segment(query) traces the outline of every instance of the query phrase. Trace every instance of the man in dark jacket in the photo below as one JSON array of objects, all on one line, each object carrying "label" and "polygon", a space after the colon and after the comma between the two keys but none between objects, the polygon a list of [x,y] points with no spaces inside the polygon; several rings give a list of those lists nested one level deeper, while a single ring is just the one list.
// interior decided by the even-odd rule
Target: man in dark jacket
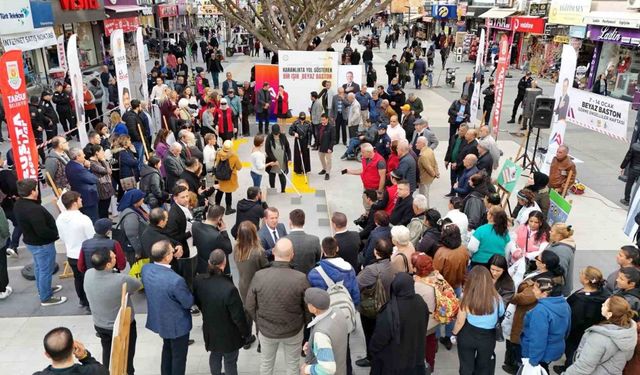
[{"label": "man in dark jacket", "polygon": [[477,166],[478,170],[486,172],[487,176],[491,177],[491,174],[493,170],[493,161],[491,153],[489,152],[490,146],[489,142],[485,140],[479,140],[477,146],[478,153],[478,157]]},{"label": "man in dark jacket", "polygon": [[405,139],[399,142],[397,147],[397,151],[399,159],[399,165],[395,170],[395,174],[402,180],[406,180],[409,184],[411,194],[415,191],[417,187],[417,167],[416,160],[411,153],[411,149],[408,141]]},{"label": "man in dark jacket", "polygon": [[511,124],[515,123],[515,117],[520,106],[520,105],[524,99],[526,93],[526,89],[531,87],[531,82],[534,80],[531,76],[531,72],[526,72],[524,76],[519,80],[517,87],[518,91],[515,99],[511,117],[507,124]]},{"label": "man in dark jacket", "polygon": [[268,133],[270,107],[272,99],[269,84],[268,82],[264,82],[261,90],[259,90],[256,96],[257,97],[256,110],[256,116],[258,123],[258,134]]},{"label": "man in dark jacket", "polygon": [[251,221],[258,229],[259,227],[260,220],[264,215],[264,210],[269,206],[264,202],[262,202],[261,188],[252,186],[247,189],[247,198],[239,201],[237,205],[236,221],[234,225],[231,229],[231,233],[233,237],[237,238],[238,226],[244,221]]},{"label": "man in dark jacket", "polygon": [[78,259],[78,270],[83,273],[94,267],[91,260],[91,257],[94,252],[100,249],[106,249],[113,252],[116,256],[116,260],[114,267],[120,271],[124,271],[126,264],[126,258],[122,248],[119,242],[110,238],[109,235],[112,229],[112,224],[111,219],[103,218],[96,221],[94,225],[95,234],[93,238],[88,239],[82,242],[80,253]]},{"label": "man in dark jacket", "polygon": [[327,115],[323,114],[321,117],[321,125],[318,131],[318,153],[320,160],[323,169],[318,173],[321,175],[325,175],[325,180],[329,180],[331,171],[333,147],[336,143],[336,134],[335,127],[329,124],[329,119]]},{"label": "man in dark jacket", "polygon": [[391,60],[389,60],[385,66],[385,68],[388,78],[388,85],[392,85],[391,84],[392,79],[396,77],[398,73],[398,68],[399,64],[397,60],[397,55],[393,54]]},{"label": "man in dark jacket", "polygon": [[52,97],[53,93],[46,89],[41,95],[41,99],[40,106],[44,114],[50,122],[45,126],[45,131],[47,135],[47,140],[50,140],[57,135],[57,128],[59,121],[58,115],[55,110],[52,101]]},{"label": "man in dark jacket", "polygon": [[453,101],[448,111],[450,128],[449,131],[449,137],[453,137],[455,135],[458,128],[462,123],[469,121],[470,117],[470,107],[467,96],[463,96],[459,99]]},{"label": "man in dark jacket", "polygon": [[426,63],[422,58],[418,57],[415,62],[414,65],[413,70],[415,85],[416,89],[421,89],[422,79],[423,79],[425,74],[426,74]]},{"label": "man in dark jacket", "polygon": [[207,264],[211,252],[217,249],[223,250],[227,257],[226,267],[224,270],[225,274],[231,276],[230,265],[229,267],[228,257],[232,252],[233,248],[224,219],[225,209],[218,205],[211,205],[208,209],[205,220],[201,222],[195,222],[192,227],[193,241],[194,246],[198,249],[197,260],[197,267],[196,272],[199,274],[206,274],[208,269]]},{"label": "man in dark jacket", "polygon": [[291,262],[294,256],[293,243],[287,238],[280,238],[273,249],[274,261],[271,266],[256,272],[251,282],[245,302],[245,308],[260,330],[260,341],[262,350],[261,367],[264,373],[272,374],[278,347],[282,344],[285,354],[286,372],[291,374],[300,372],[299,358],[303,337],[303,328],[310,319],[304,301],[304,291],[310,287],[305,274],[291,268]]},{"label": "man in dark jacket", "polygon": [[478,143],[476,139],[477,133],[476,129],[470,129],[465,132],[464,137],[465,141],[460,147],[455,163],[452,163],[452,168],[456,169],[458,175],[464,170],[465,166],[463,165],[463,161],[467,155],[472,154],[478,157],[478,151],[477,147]]},{"label": "man in dark jacket", "polygon": [[187,230],[192,219],[191,213],[190,213],[188,208],[189,204],[189,191],[185,186],[177,185],[173,190],[173,201],[170,209],[167,223],[165,229],[167,235],[177,241],[182,245],[184,258],[188,258],[190,254],[189,246],[187,241],[191,236],[191,232]]},{"label": "man in dark jacket", "polygon": [[[451,164],[450,173],[450,183],[452,187],[457,180],[457,169],[455,168],[455,164],[458,158],[460,151],[466,143],[465,135],[468,130],[467,125],[461,125],[455,135],[451,136],[449,140],[447,149],[444,160],[445,162],[445,169],[448,169]],[[454,194],[452,189],[449,194],[446,195],[446,197],[450,197],[454,195]]]},{"label": "man in dark jacket", "polygon": [[625,186],[624,195],[623,199],[620,202],[625,205],[629,205],[631,193],[633,186],[640,175],[640,142],[633,142],[630,146],[620,166],[621,170],[624,171],[629,166],[629,170]]},{"label": "man in dark jacket", "polygon": [[[34,375],[80,375],[84,374],[91,375],[109,375],[109,369],[101,364],[87,351],[82,343],[74,339],[70,330],[65,327],[58,327],[48,332],[44,338],[44,348],[47,356],[53,363],[42,371],[34,373]],[[80,363],[75,363],[76,358]]]},{"label": "man in dark jacket", "polygon": [[463,168],[459,173],[458,181],[453,185],[453,191],[458,194],[461,198],[464,198],[471,192],[472,188],[469,184],[469,181],[473,175],[479,172],[478,168],[476,167],[477,161],[477,156],[474,154],[468,154],[463,160],[461,164]]},{"label": "man in dark jacket", "polygon": [[491,76],[489,79],[489,86],[482,91],[484,97],[482,109],[483,113],[483,121],[485,125],[489,125],[491,120],[491,114],[492,110],[495,100],[495,89],[494,80]]},{"label": "man in dark jacket", "polygon": [[[28,104],[29,110],[31,123],[36,145],[41,146],[43,142],[43,133],[47,127],[51,126],[51,120],[45,116],[43,111],[39,104],[39,98],[36,96],[31,96],[29,106]],[[38,147],[38,154],[43,161],[45,158],[44,147]]]},{"label": "man in dark jacket", "polygon": [[385,239],[391,242],[390,221],[389,215],[383,210],[378,210],[373,213],[373,216],[376,227],[371,232],[368,238],[364,251],[364,263],[360,266],[364,267],[375,262],[374,249],[377,242],[381,239]]},{"label": "man in dark jacket", "polygon": [[98,197],[97,186],[98,178],[87,169],[90,163],[85,158],[84,152],[79,148],[71,148],[69,152],[70,162],[66,165],[65,170],[71,189],[79,193],[82,198],[82,207],[79,211],[88,216],[94,223],[98,218]]},{"label": "man in dark jacket", "polygon": [[141,130],[145,128],[140,115],[142,108],[139,100],[133,99],[131,102],[131,108],[122,117],[123,122],[126,124],[129,136],[138,156],[138,169],[142,169],[144,158],[144,153]]},{"label": "man in dark jacket", "polygon": [[[142,258],[150,258],[151,249],[154,244],[161,241],[169,241],[175,249],[182,251],[180,243],[167,235],[165,230],[168,220],[168,212],[164,209],[159,207],[151,210],[149,214],[149,224],[145,229],[140,237],[140,241],[142,248]],[[171,265],[175,271],[177,268],[177,259],[174,259],[174,261]]]},{"label": "man in dark jacket", "polygon": [[372,67],[373,53],[372,49],[370,45],[368,45],[365,49],[362,54],[362,58],[365,68],[365,72],[367,75],[369,71]]},{"label": "man in dark jacket", "polygon": [[[58,82],[55,86],[55,91],[53,94],[53,101],[56,105],[56,112],[58,113],[61,124],[65,133],[71,129],[76,127],[76,117],[71,107],[70,85],[68,90],[63,90],[63,84]],[[70,134],[66,135],[67,139],[70,139]]]},{"label": "man in dark jacket", "polygon": [[305,221],[305,214],[303,210],[299,209],[295,209],[289,213],[289,221],[290,231],[287,237],[291,242],[293,247],[294,253],[291,263],[293,268],[305,274],[309,272],[321,258],[321,254],[320,241],[318,237],[314,235],[305,233],[304,229]]},{"label": "man in dark jacket", "polygon": [[334,237],[338,245],[339,256],[349,263],[357,274],[359,272],[358,255],[362,246],[359,233],[355,231],[351,231],[347,230],[347,218],[345,214],[341,212],[334,212],[331,218],[331,222],[334,233]]},{"label": "man in dark jacket", "polygon": [[199,275],[194,282],[194,294],[195,302],[202,312],[203,324],[202,328],[206,350],[210,352],[209,362],[211,373],[221,373],[223,359],[225,372],[229,374],[237,374],[237,361],[240,348],[256,339],[251,333],[244,311],[240,295],[231,278],[224,273],[227,261],[225,253],[219,249],[215,249],[211,254],[208,261],[209,273]]},{"label": "man in dark jacket", "polygon": [[40,300],[42,306],[52,306],[66,302],[66,297],[54,297],[53,293],[60,291],[63,286],[57,285],[52,288],[51,283],[56,254],[55,242],[59,237],[55,220],[48,210],[41,205],[38,200],[38,182],[34,179],[24,179],[17,182],[17,189],[19,197],[14,206],[14,213],[19,226],[23,232],[23,240],[28,250],[32,253],[34,261],[34,274]]},{"label": "man in dark jacket", "polygon": [[390,217],[390,223],[393,225],[408,225],[414,215],[413,208],[413,198],[410,191],[409,181],[402,180],[397,182],[397,200]]}]

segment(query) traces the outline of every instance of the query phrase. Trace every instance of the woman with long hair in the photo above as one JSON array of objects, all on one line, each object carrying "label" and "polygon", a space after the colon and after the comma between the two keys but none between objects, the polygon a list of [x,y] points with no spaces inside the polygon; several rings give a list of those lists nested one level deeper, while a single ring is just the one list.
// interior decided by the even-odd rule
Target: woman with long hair
[{"label": "woman with long hair", "polygon": [[[169,151],[169,145],[167,139],[170,133],[169,129],[161,128],[157,133],[153,146],[155,154],[160,160],[164,160],[167,155]],[[166,179],[166,172],[163,165],[161,165],[160,170],[161,176]]]},{"label": "woman with long hair", "polygon": [[117,137],[123,135],[128,135],[128,129],[122,119],[120,114],[117,110],[113,110],[110,115],[110,124],[112,131],[112,136]]},{"label": "woman with long hair", "polygon": [[565,345],[565,338],[569,331],[571,316],[571,310],[564,297],[558,293],[553,292],[556,288],[555,281],[549,278],[539,278],[534,282],[533,291],[537,303],[525,316],[523,330],[521,336],[521,350],[522,358],[526,358],[531,366],[540,366],[549,372],[548,364],[561,358],[564,353]]},{"label": "woman with long hair", "polygon": [[517,286],[517,292],[511,299],[510,304],[516,307],[509,321],[511,329],[506,338],[506,348],[504,364],[501,369],[510,374],[515,374],[522,363],[521,342],[521,334],[523,329],[525,314],[533,308],[537,303],[537,299],[533,291],[535,281],[540,278],[546,278],[554,281],[554,295],[560,295],[563,281],[563,271],[559,264],[559,258],[554,252],[544,251],[535,256],[535,269],[524,276],[524,280]]},{"label": "woman with long hair", "polygon": [[514,263],[528,253],[536,252],[545,247],[545,243],[549,240],[550,229],[549,225],[544,219],[543,213],[539,211],[530,211],[527,222],[518,226],[515,232],[516,237],[515,246],[515,251],[511,255],[511,263]]},{"label": "woman with long hair", "polygon": [[139,177],[138,165],[138,161],[135,149],[131,142],[129,135],[122,135],[116,139],[112,149],[114,163],[117,167],[118,171],[118,180],[115,181],[118,187],[117,191],[118,201],[120,200],[125,192],[120,181],[125,178],[134,176],[137,181]]},{"label": "woman with long hair", "polygon": [[[244,221],[239,224],[236,240],[235,247],[233,252],[235,261],[239,275],[238,287],[243,304],[245,304],[249,286],[256,272],[268,266],[268,262],[265,255],[258,236],[256,227],[251,221]],[[252,320],[248,314],[246,315],[251,329]]]},{"label": "woman with long hair", "polygon": [[501,207],[495,206],[489,210],[487,215],[488,223],[478,227],[470,238],[468,249],[473,254],[471,260],[471,266],[480,264],[486,265],[489,259],[492,255],[497,254],[504,256],[513,251],[514,245],[508,232],[508,220],[506,212]]},{"label": "woman with long hair", "polygon": [[98,197],[98,218],[109,218],[109,209],[111,202],[111,198],[115,193],[115,192],[112,182],[112,173],[110,165],[106,158],[104,149],[99,145],[91,145],[91,156],[89,159],[90,165],[89,169],[98,179],[97,185]]},{"label": "woman with long hair", "polygon": [[429,316],[426,336],[425,341],[425,359],[433,372],[435,368],[435,357],[437,350],[437,344],[436,331],[441,323],[435,317],[434,313],[437,308],[435,287],[426,279],[436,276],[432,258],[423,253],[416,252],[411,256],[411,261],[415,271],[414,277],[416,294],[420,295],[429,308]]},{"label": "woman with long hair", "polygon": [[601,309],[603,304],[610,295],[609,291],[604,287],[605,280],[600,270],[591,266],[589,266],[580,271],[580,281],[583,287],[577,290],[566,299],[571,309],[571,326],[569,334],[566,339],[565,356],[565,361],[564,365],[553,366],[554,372],[561,373],[574,362],[574,355],[586,330],[590,327],[601,323],[605,318],[602,314]]},{"label": "woman with long hair", "polygon": [[457,337],[459,371],[461,375],[479,374],[477,375],[492,374],[494,370],[492,360],[496,343],[496,331],[495,327],[505,310],[504,303],[494,287],[491,274],[485,266],[474,266],[469,273],[453,332]]},{"label": "woman with long hair", "polygon": [[565,282],[562,293],[566,298],[573,290],[573,265],[576,248],[576,244],[573,238],[574,231],[571,225],[567,225],[566,223],[556,223],[551,228],[549,238],[550,245],[544,250],[554,251],[560,257],[560,264],[564,271],[564,276]]},{"label": "woman with long hair", "polygon": [[637,342],[637,326],[633,319],[637,314],[625,299],[613,295],[602,304],[601,314],[607,319],[598,324],[594,325],[586,329],[575,354],[575,362],[565,370],[564,375],[617,374],[622,374],[626,363],[632,358]]},{"label": "woman with long hair", "polygon": [[509,303],[515,292],[515,287],[514,282],[508,271],[508,264],[506,258],[500,254],[495,254],[490,258],[488,263],[489,267],[496,291],[502,298],[505,305]]}]

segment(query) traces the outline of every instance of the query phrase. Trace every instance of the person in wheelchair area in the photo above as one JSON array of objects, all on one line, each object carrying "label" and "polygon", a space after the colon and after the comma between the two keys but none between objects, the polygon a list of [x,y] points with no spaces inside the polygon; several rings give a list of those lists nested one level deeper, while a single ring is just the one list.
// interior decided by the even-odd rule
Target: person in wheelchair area
[{"label": "person in wheelchair area", "polygon": [[360,151],[359,147],[362,143],[366,143],[375,144],[377,139],[378,134],[378,130],[377,126],[373,126],[370,120],[368,119],[364,121],[363,128],[358,129],[356,136],[350,138],[345,153],[342,155],[341,160],[355,160]]}]

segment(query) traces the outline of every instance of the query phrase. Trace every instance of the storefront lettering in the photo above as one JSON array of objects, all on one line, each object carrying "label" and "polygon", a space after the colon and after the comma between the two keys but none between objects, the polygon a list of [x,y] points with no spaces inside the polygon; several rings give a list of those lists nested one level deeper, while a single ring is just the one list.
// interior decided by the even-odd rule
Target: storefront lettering
[{"label": "storefront lettering", "polygon": [[601,29],[601,33],[599,37],[600,40],[605,41],[609,41],[620,42],[622,37],[618,31],[618,30],[619,29],[606,26]]},{"label": "storefront lettering", "polygon": [[61,8],[65,10],[84,10],[99,9],[100,7],[98,0],[60,0]]},{"label": "storefront lettering", "polygon": [[497,19],[488,18],[487,21],[487,25],[492,28],[500,29],[505,30],[511,30],[512,25],[510,20],[505,18]]}]

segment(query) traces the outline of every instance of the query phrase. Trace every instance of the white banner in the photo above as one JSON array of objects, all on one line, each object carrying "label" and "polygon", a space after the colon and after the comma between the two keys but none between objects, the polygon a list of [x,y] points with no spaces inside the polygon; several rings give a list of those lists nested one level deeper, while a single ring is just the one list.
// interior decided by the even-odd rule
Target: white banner
[{"label": "white banner", "polygon": [[339,52],[311,51],[287,51],[281,50],[279,53],[279,84],[283,86],[289,95],[289,108],[294,115],[300,112],[308,113],[311,104],[310,93],[312,91],[320,92],[322,88],[322,81],[327,80],[332,81],[332,86],[335,91],[338,73]]},{"label": "white banner", "polygon": [[14,50],[28,51],[46,47],[57,44],[55,33],[52,27],[46,27],[44,28],[39,28],[32,31],[23,33],[6,35],[1,36],[0,39],[5,50],[5,51]]},{"label": "white banner", "polygon": [[149,95],[147,81],[147,72],[145,55],[144,51],[145,51],[143,39],[143,32],[141,27],[138,27],[136,31],[136,43],[140,73],[140,77],[142,85],[142,91],[144,100],[149,104]]},{"label": "white banner", "polygon": [[600,95],[587,91],[570,88],[568,91],[571,99],[566,122],[576,125],[601,133],[613,138],[623,141],[627,141],[627,130],[630,106],[630,102],[620,100],[610,97]]},{"label": "white banner", "polygon": [[475,127],[478,123],[477,114],[480,100],[481,78],[484,72],[484,65],[483,65],[485,49],[485,29],[482,29],[481,32],[479,45],[477,51],[477,55],[474,72],[474,88],[472,96],[470,99],[470,118],[472,123]]},{"label": "white banner", "polygon": [[565,131],[566,129],[567,115],[569,111],[570,103],[569,89],[572,87],[577,63],[577,55],[575,49],[569,45],[564,45],[561,56],[561,65],[559,73],[559,78],[555,88],[554,95],[555,102],[554,107],[554,114],[552,120],[552,125],[548,143],[547,151],[544,162],[540,169],[544,174],[549,174],[551,163],[556,154],[558,147],[564,143]]},{"label": "white banner", "polygon": [[67,46],[67,52],[68,74],[71,81],[72,91],[72,96],[74,101],[75,111],[77,119],[77,126],[81,146],[88,143],[88,138],[85,125],[85,117],[83,93],[83,77],[78,58],[77,43],[77,34],[72,34],[69,39]]},{"label": "white banner", "polygon": [[64,36],[62,35],[57,38],[57,52],[59,63],[59,67],[65,71],[66,72],[68,71],[68,67],[66,57],[66,53],[64,47]]},{"label": "white banner", "polygon": [[24,33],[29,32],[34,29],[33,19],[31,13],[30,0],[5,0],[0,2],[0,21],[2,25],[3,34]]},{"label": "white banner", "polygon": [[[113,31],[110,37],[112,54],[113,56],[116,74],[116,79],[118,91],[119,107],[122,115],[130,107],[131,95],[126,56],[124,38],[122,29],[118,29]],[[143,87],[146,82],[146,78],[143,82]]]}]

